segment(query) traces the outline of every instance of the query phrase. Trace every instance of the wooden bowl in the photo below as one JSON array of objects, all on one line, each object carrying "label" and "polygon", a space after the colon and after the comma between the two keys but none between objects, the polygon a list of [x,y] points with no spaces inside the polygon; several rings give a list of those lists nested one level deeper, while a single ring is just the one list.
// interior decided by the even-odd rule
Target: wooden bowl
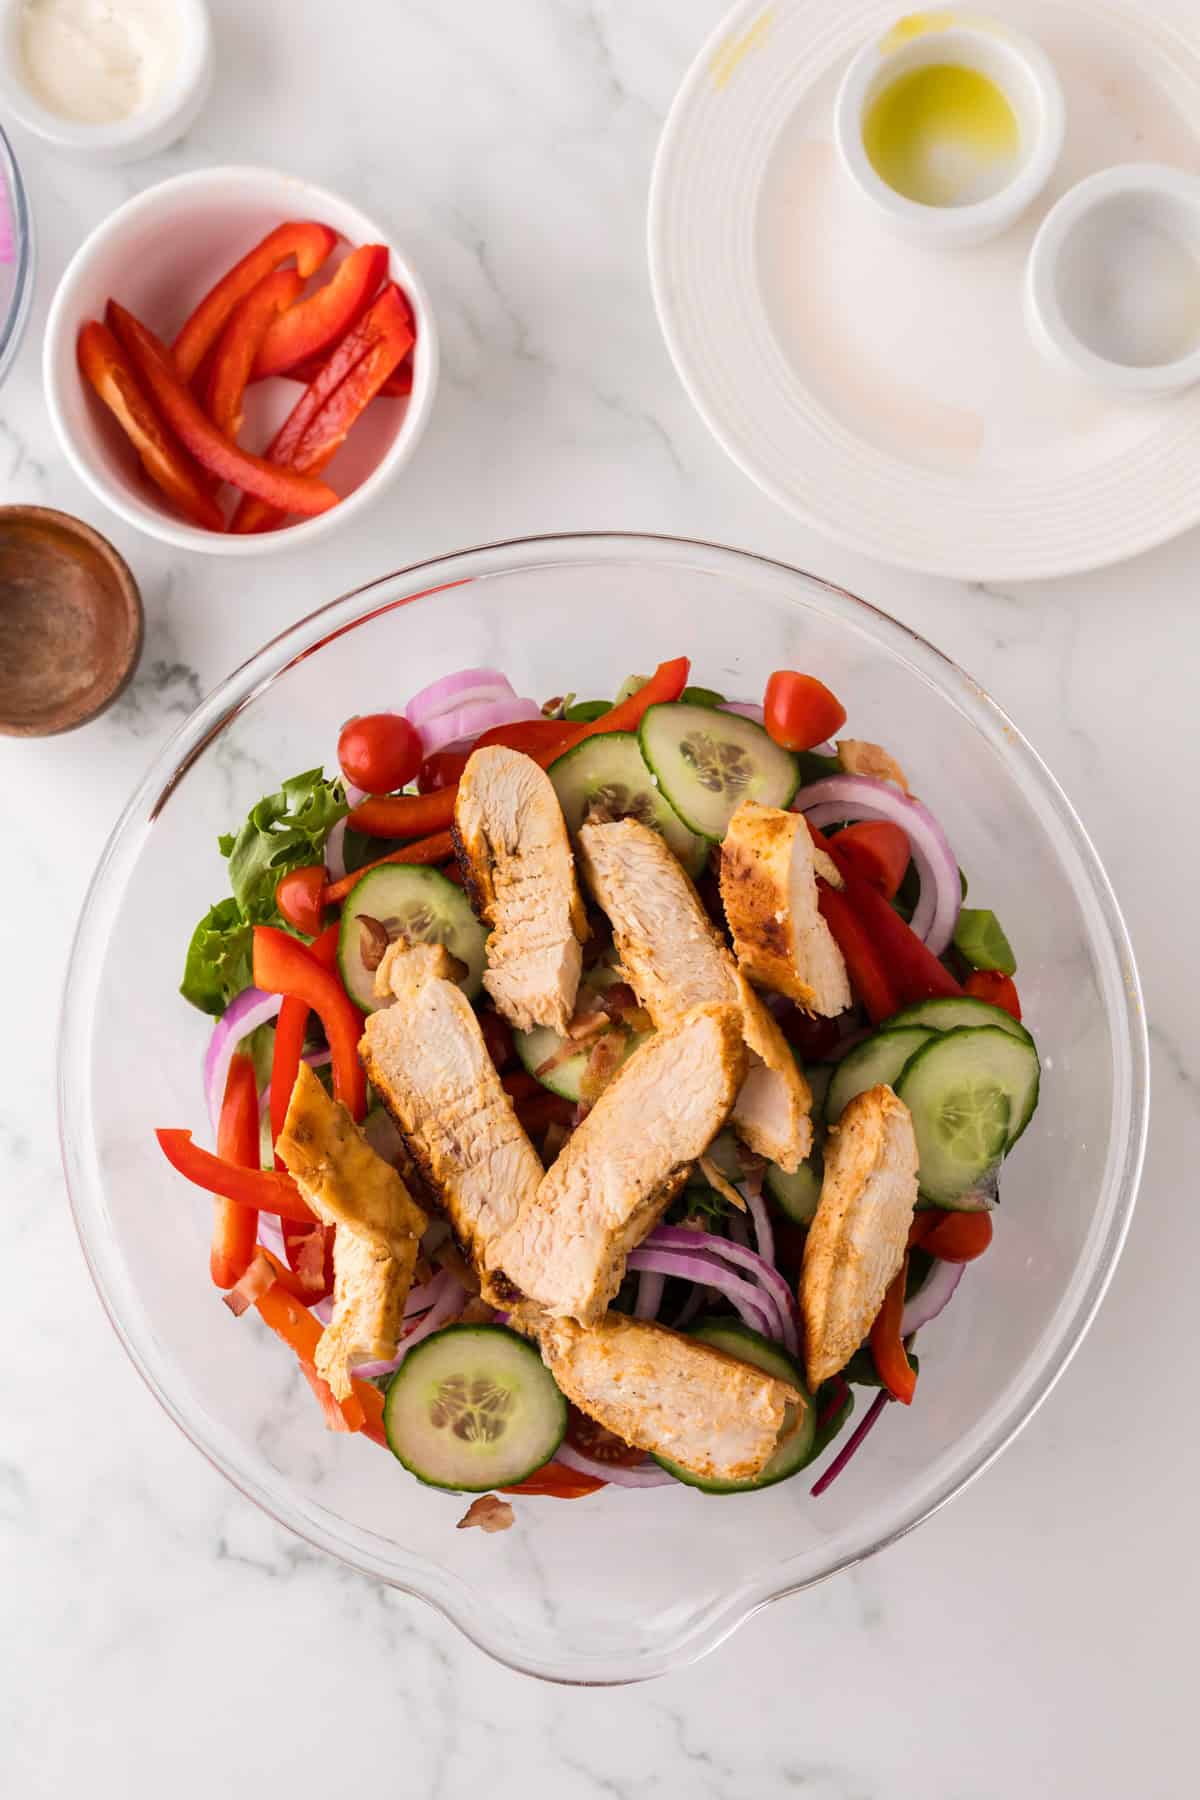
[{"label": "wooden bowl", "polygon": [[56,510],[33,506],[0,506],[0,735],[41,736],[72,730],[96,717],[117,698],[135,672],[143,643],[143,611],[138,586],[128,566],[111,544],[81,520]]}]

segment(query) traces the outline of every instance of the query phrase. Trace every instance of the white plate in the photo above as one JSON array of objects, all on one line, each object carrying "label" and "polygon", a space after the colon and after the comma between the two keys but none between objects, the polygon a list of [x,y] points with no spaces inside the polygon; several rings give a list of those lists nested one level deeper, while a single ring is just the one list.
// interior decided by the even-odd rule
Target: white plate
[{"label": "white plate", "polygon": [[850,54],[904,11],[898,0],[759,0],[735,7],[688,73],[664,128],[651,189],[649,259],[660,320],[679,374],[706,423],[737,464],[777,501],[835,539],[891,563],[949,577],[1008,580],[1065,574],[1121,560],[1200,522],[1200,386],[1170,399],[1127,401],[1100,393],[1045,364],[1026,336],[1020,297],[1025,259],[1039,220],[1067,187],[1098,168],[1127,161],[1160,161],[1200,172],[1200,16],[1194,0],[1157,0],[1148,18],[1142,0],[998,0],[987,9],[1029,30],[1055,61],[1067,100],[1068,132],[1060,167],[1039,202],[1003,237],[972,251],[923,250],[890,237],[837,168],[831,133],[832,97]]}]

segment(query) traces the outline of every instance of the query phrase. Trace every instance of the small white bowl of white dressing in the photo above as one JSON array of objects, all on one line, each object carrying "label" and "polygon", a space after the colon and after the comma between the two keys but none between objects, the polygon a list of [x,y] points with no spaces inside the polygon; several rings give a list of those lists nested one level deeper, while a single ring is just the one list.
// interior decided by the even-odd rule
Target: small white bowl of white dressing
[{"label": "small white bowl of white dressing", "polygon": [[110,163],[130,161],[161,151],[187,131],[206,99],[213,75],[212,26],[205,0],[0,0],[0,102],[21,124],[64,153]]},{"label": "small white bowl of white dressing", "polygon": [[1132,395],[1176,392],[1200,379],[1200,176],[1160,164],[1128,164],[1104,170],[1078,183],[1062,196],[1043,221],[1029,254],[1025,290],[1026,319],[1034,342],[1050,361],[1112,391]]}]

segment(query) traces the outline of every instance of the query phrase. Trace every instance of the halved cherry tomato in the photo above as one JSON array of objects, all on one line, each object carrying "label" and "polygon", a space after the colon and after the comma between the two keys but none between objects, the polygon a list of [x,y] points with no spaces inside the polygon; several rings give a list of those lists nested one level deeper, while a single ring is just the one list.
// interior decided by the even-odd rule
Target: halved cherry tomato
[{"label": "halved cherry tomato", "polygon": [[993,1226],[990,1211],[967,1212],[944,1212],[923,1236],[922,1247],[930,1254],[948,1262],[963,1263],[973,1260],[984,1253],[992,1242]]},{"label": "halved cherry tomato", "polygon": [[1016,986],[1010,977],[999,972],[978,970],[971,973],[964,986],[964,993],[1002,1008],[1019,1022],[1022,1017],[1020,1002]]},{"label": "halved cherry tomato", "polygon": [[457,785],[469,759],[469,751],[446,750],[436,751],[423,762],[417,776],[418,791],[422,794]]},{"label": "halved cherry tomato", "polygon": [[478,1013],[481,1030],[486,1047],[493,1063],[499,1072],[505,1070],[513,1060],[515,1053],[512,1030],[505,1019],[498,1013],[489,1008]]},{"label": "halved cherry tomato", "polygon": [[765,727],[774,741],[793,751],[808,750],[832,737],[846,722],[846,710],[827,686],[813,676],[789,670],[781,670],[773,672],[767,682],[764,698]]},{"label": "halved cherry tomato", "polygon": [[568,1500],[584,1497],[599,1491],[608,1484],[597,1478],[569,1468],[552,1460],[519,1484],[502,1489],[503,1493],[531,1496],[553,1497]]},{"label": "halved cherry tomato", "polygon": [[403,713],[381,712],[352,718],[342,728],[338,741],[338,759],[343,772],[351,783],[375,795],[388,794],[405,786],[413,779],[422,763],[422,748],[419,734]]},{"label": "halved cherry tomato", "polygon": [[275,895],[276,906],[284,919],[306,937],[315,938],[322,929],[323,894],[326,882],[326,871],[322,865],[311,865],[287,872],[277,884]]},{"label": "halved cherry tomato", "polygon": [[911,856],[910,842],[903,828],[889,821],[866,821],[850,825],[836,834],[837,847],[859,873],[881,891],[888,900],[893,899],[904,879]]},{"label": "halved cherry tomato", "polygon": [[580,1454],[597,1461],[619,1467],[632,1467],[645,1461],[645,1451],[630,1445],[626,1441],[571,1405],[569,1411],[566,1439]]}]

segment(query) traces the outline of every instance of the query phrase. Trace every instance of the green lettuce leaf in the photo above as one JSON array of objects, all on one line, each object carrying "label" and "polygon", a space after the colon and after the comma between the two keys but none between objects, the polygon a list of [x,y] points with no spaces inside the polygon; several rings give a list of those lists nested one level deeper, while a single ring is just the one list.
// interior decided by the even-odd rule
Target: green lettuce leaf
[{"label": "green lettuce leaf", "polygon": [[232,998],[252,981],[252,927],[244,918],[236,900],[230,896],[211,907],[195,928],[187,952],[181,990],[183,997],[204,1012],[220,1016]]}]

